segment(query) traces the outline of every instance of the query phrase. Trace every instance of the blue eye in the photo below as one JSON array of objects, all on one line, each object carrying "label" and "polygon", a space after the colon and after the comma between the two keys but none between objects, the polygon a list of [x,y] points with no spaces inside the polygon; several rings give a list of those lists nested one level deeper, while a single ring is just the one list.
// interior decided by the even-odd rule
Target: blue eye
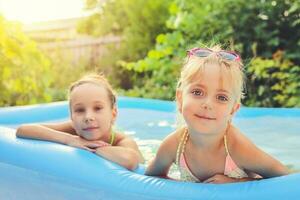
[{"label": "blue eye", "polygon": [[220,102],[225,102],[229,100],[227,96],[223,95],[217,95],[217,100],[222,101]]},{"label": "blue eye", "polygon": [[194,89],[194,91],[193,89],[191,93],[196,96],[203,96],[204,92],[202,90],[198,89]]}]

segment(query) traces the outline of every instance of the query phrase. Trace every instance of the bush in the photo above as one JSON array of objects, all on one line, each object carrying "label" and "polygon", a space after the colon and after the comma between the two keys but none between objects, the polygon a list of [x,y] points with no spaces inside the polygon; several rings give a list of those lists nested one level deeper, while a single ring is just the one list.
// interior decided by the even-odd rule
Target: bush
[{"label": "bush", "polygon": [[50,74],[50,61],[37,49],[36,44],[25,36],[21,30],[20,24],[11,23],[6,21],[3,17],[0,16],[0,106],[31,104],[42,102],[48,102],[52,100],[51,96],[46,92],[52,82]]},{"label": "bush", "polygon": [[291,107],[296,106],[300,107],[300,66],[294,65],[290,60],[283,58],[283,51],[279,51],[274,54],[273,59],[256,58],[252,60],[248,67],[249,77],[248,90],[248,94],[245,100],[246,105],[269,107]]},{"label": "bush", "polygon": [[[300,3],[297,1],[262,1],[252,0],[248,1],[240,0],[218,0],[214,1],[204,0],[198,1],[188,0],[184,1],[174,0],[171,4],[169,8],[171,15],[166,24],[170,31],[157,36],[155,48],[149,51],[145,58],[136,62],[128,63],[124,64],[124,68],[131,71],[136,78],[133,84],[141,90],[134,88],[134,94],[143,96],[154,88],[154,92],[152,97],[168,99],[176,94],[173,86],[179,73],[182,60],[185,55],[185,50],[195,46],[211,46],[211,44],[224,44],[223,48],[233,49],[241,53],[247,66],[250,62],[250,67],[245,69],[248,71],[251,88],[248,91],[248,97],[244,103],[248,106],[299,106],[297,94],[299,94],[299,88],[296,81],[299,74],[297,68],[300,64],[298,53],[300,49],[300,28],[299,13]],[[258,62],[260,57],[274,63],[270,68],[277,69],[278,73],[273,76],[269,76],[270,84],[280,80],[282,85],[286,85],[288,91],[283,94],[283,88],[280,90],[278,84],[268,91],[271,95],[264,92],[258,95],[254,88],[260,87],[256,84],[264,84],[266,79],[258,81],[253,69],[267,63]],[[281,50],[285,53],[281,61],[273,60],[272,55]],[[163,89],[159,92],[159,88],[171,85],[170,90],[167,92]],[[292,70],[282,69],[287,66],[294,66]],[[259,57],[252,62],[252,57]],[[262,70],[269,70],[269,68],[262,68]],[[282,94],[278,95],[279,89]],[[260,97],[263,93],[264,98]],[[291,76],[290,80],[287,76]],[[263,73],[270,73],[266,71]],[[261,101],[265,102],[257,103]]]},{"label": "bush", "polygon": [[105,71],[108,71],[110,79],[114,80],[114,86],[120,86],[126,89],[133,87],[131,82],[134,82],[134,75],[120,66],[124,63],[135,61],[146,56],[148,51],[154,47],[155,39],[158,34],[166,32],[165,22],[169,16],[168,9],[170,2],[169,0],[117,0],[119,1],[111,0],[104,1],[90,0],[85,3],[87,8],[87,9],[93,11],[94,14],[79,23],[78,28],[78,32],[98,37],[109,35],[119,36],[122,40],[118,48],[114,45],[108,48],[107,47],[106,57],[101,59],[98,63],[98,68]]},{"label": "bush", "polygon": [[53,101],[65,100],[67,95],[67,90],[71,82],[79,79],[82,75],[95,70],[88,66],[88,61],[82,60],[77,63],[73,63],[71,55],[69,57],[66,53],[62,54],[57,48],[55,55],[47,55],[38,49],[35,42],[29,39],[23,32],[20,24],[5,21],[4,18],[0,17],[0,106],[9,106],[42,103]]}]

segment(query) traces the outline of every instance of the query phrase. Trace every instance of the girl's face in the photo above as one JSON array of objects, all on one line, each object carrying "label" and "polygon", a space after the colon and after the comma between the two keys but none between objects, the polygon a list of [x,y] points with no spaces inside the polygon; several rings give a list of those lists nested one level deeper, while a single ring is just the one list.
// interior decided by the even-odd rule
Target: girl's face
[{"label": "girl's face", "polygon": [[216,64],[211,64],[213,65],[206,66],[204,70],[200,73],[189,83],[184,86],[182,90],[178,90],[177,93],[178,107],[190,131],[205,134],[218,134],[225,131],[229,121],[238,109],[240,105],[236,103],[236,100],[233,91],[232,83],[226,73],[220,73],[220,66]]},{"label": "girl's face", "polygon": [[70,95],[70,100],[71,118],[73,126],[77,134],[82,137],[88,140],[108,140],[110,136],[111,128],[117,114],[117,111],[115,107],[113,109],[111,106],[111,102],[109,98],[107,90],[102,86],[91,83],[85,83],[74,88]]}]

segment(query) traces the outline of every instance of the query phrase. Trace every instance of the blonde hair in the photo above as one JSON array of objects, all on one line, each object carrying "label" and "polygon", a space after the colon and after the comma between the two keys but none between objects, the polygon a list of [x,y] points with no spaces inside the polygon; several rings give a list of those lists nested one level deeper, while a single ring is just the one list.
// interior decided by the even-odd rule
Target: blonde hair
[{"label": "blonde hair", "polygon": [[77,81],[71,84],[70,88],[69,89],[69,102],[71,102],[70,99],[70,95],[73,90],[77,87],[84,84],[89,83],[104,87],[106,90],[108,94],[109,99],[111,103],[111,106],[112,108],[116,106],[116,95],[112,87],[103,74],[97,75],[99,74],[90,74],[83,77]]},{"label": "blonde hair", "polygon": [[[177,90],[182,90],[187,84],[191,83],[194,79],[199,73],[203,73],[204,70],[207,65],[216,64],[221,67],[220,68],[222,76],[226,75],[230,77],[231,83],[236,100],[239,104],[244,95],[244,80],[243,65],[241,61],[233,61],[225,59],[220,56],[216,53],[212,53],[206,57],[199,57],[192,55],[188,55],[185,63],[181,71],[181,74],[177,86]],[[222,50],[218,45],[213,47],[209,49],[215,52]]]}]

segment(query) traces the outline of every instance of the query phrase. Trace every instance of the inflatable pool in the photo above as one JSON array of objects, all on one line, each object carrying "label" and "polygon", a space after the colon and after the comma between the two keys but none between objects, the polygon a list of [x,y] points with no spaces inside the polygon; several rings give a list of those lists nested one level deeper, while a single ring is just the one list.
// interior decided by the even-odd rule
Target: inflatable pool
[{"label": "inflatable pool", "polygon": [[[217,184],[186,183],[152,177],[143,175],[144,167],[140,166],[133,173],[115,164],[105,160],[89,152],[59,144],[35,140],[16,138],[14,127],[19,124],[64,119],[68,117],[68,107],[66,102],[39,105],[7,108],[0,109],[0,199],[9,200],[35,200],[39,199],[48,200],[77,200],[102,199],[117,200],[121,199],[136,200],[195,199],[241,200],[268,199],[276,200],[289,199],[300,199],[300,174],[293,174],[286,176],[250,182],[215,185]],[[174,104],[169,102],[130,98],[119,98],[119,110],[130,108],[138,109],[143,108],[165,112],[174,111]],[[299,110],[285,110],[285,116],[300,116]],[[248,114],[257,113],[257,110],[247,110]],[[264,110],[260,114],[270,111]],[[244,109],[241,114],[246,112]]]}]

